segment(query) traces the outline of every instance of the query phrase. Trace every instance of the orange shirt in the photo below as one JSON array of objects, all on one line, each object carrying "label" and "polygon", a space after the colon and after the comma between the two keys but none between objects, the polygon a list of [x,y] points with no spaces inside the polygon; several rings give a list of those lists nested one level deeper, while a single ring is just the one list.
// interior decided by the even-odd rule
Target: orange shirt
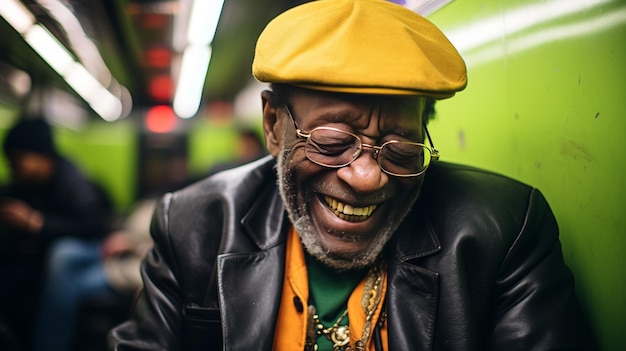
[{"label": "orange shirt", "polygon": [[[307,323],[309,319],[307,302],[309,297],[308,277],[303,248],[297,232],[292,228],[288,236],[286,252],[285,273],[281,301],[277,323],[275,329],[274,343],[273,350],[278,351],[300,351],[304,350],[306,335]],[[348,301],[348,314],[351,344],[352,346],[361,337],[366,320],[366,316],[361,305],[366,279],[363,279],[352,292]],[[367,351],[374,351],[371,335],[382,310],[383,303],[382,299],[376,309],[373,316],[372,330],[367,345]],[[387,323],[381,330],[382,346],[387,350]],[[387,279],[386,272],[383,272],[381,295],[385,296],[387,285]]]}]

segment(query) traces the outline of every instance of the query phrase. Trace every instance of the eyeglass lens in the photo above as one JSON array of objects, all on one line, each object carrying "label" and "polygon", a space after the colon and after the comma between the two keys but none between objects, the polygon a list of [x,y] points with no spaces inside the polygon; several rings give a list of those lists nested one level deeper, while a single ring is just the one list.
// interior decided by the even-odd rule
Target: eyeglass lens
[{"label": "eyeglass lens", "polygon": [[[305,153],[310,160],[318,164],[329,167],[342,167],[348,165],[358,157],[363,147],[360,140],[355,136],[349,133],[333,129],[322,128],[312,130],[306,142]],[[387,173],[404,176],[420,174],[426,169],[431,159],[430,150],[422,145],[416,143],[397,141],[392,141],[382,145],[376,158],[381,168]]]}]

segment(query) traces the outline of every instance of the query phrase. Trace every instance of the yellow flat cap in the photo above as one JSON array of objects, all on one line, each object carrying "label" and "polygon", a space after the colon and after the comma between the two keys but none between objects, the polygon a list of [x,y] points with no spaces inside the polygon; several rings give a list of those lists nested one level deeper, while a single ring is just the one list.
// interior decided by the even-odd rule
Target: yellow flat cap
[{"label": "yellow flat cap", "polygon": [[462,57],[441,31],[427,19],[404,7],[384,0],[317,0],[300,5],[286,11],[275,18],[268,24],[258,38],[252,67],[253,77],[262,82],[294,84],[312,89],[351,93],[421,95],[441,99],[451,97],[467,85],[466,67]]}]

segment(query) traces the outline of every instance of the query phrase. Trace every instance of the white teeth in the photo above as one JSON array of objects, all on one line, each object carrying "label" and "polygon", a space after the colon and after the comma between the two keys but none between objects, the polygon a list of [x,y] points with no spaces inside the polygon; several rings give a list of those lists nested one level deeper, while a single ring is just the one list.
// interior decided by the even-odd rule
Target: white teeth
[{"label": "white teeth", "polygon": [[376,205],[372,205],[365,207],[354,207],[350,205],[340,202],[335,199],[325,195],[324,199],[328,206],[332,209],[336,216],[344,220],[355,222],[364,220],[372,214],[372,212],[376,209]]},{"label": "white teeth", "polygon": [[344,208],[343,213],[346,214],[350,215],[354,214],[354,208],[350,205],[344,205]]}]

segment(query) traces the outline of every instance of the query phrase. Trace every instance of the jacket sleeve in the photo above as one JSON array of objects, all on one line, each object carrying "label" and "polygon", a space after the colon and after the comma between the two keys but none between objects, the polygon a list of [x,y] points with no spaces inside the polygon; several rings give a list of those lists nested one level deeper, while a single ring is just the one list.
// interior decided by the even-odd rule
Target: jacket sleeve
[{"label": "jacket sleeve", "polygon": [[171,239],[168,227],[168,209],[172,200],[172,195],[166,195],[158,205],[151,226],[151,234],[155,245],[143,261],[141,271],[144,284],[144,288],[137,300],[131,319],[112,329],[108,338],[109,349],[118,351],[143,350],[181,350],[183,327],[182,305],[183,305],[180,286],[177,276],[177,263],[171,244]]},{"label": "jacket sleeve", "polygon": [[583,317],[575,295],[574,278],[563,259],[556,220],[543,196],[537,190],[533,190],[530,195],[529,204],[523,226],[519,234],[512,244],[502,264],[496,286],[496,296],[494,310],[494,319],[489,340],[491,350],[594,350],[590,330]]}]

